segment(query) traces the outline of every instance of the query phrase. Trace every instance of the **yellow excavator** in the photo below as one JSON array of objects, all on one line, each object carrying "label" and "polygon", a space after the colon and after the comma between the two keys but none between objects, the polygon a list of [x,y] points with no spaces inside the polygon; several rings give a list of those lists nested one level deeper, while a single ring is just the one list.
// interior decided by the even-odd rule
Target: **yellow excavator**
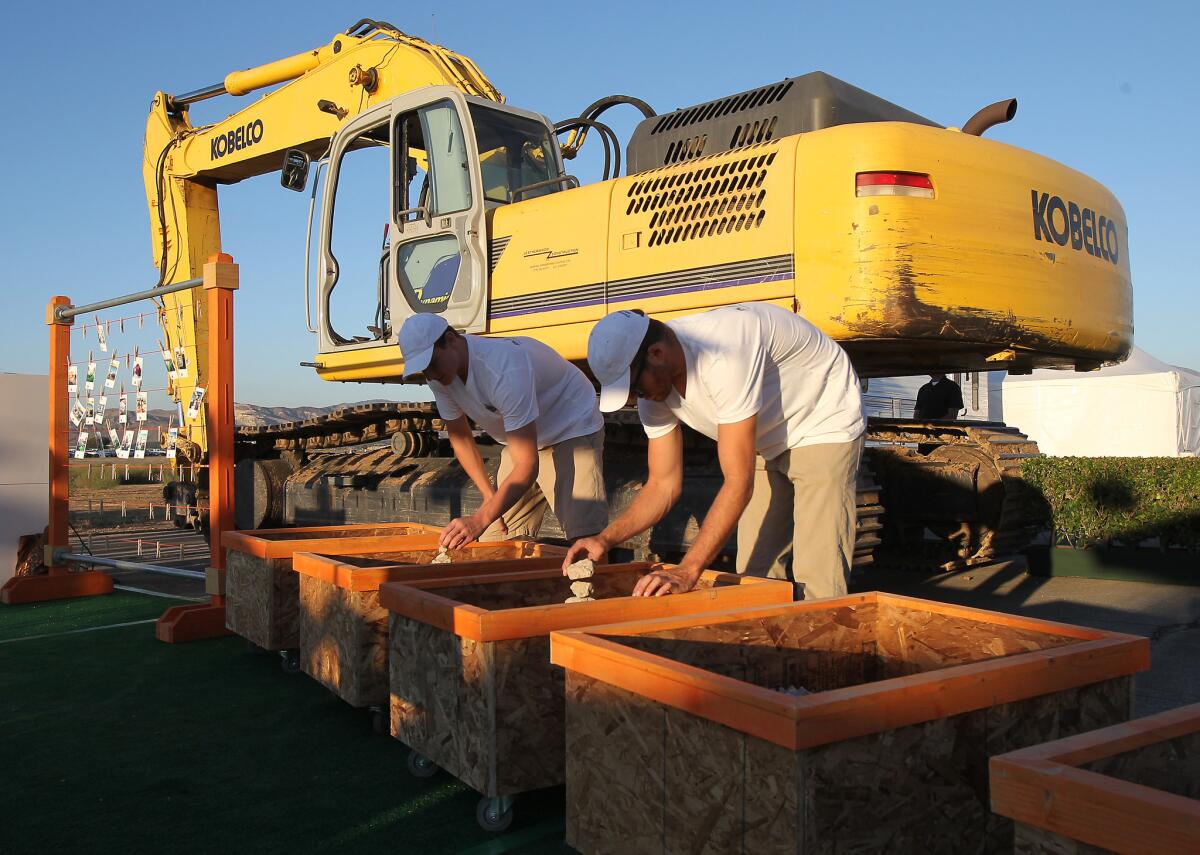
[{"label": "yellow excavator", "polygon": [[[202,263],[221,250],[217,187],[279,170],[284,188],[311,192],[309,238],[316,271],[305,273],[305,304],[317,345],[312,367],[327,381],[402,382],[397,329],[414,312],[440,312],[457,329],[480,334],[534,336],[583,367],[589,328],[610,310],[636,306],[661,319],[743,301],[768,301],[802,314],[846,348],[861,378],[1054,366],[1088,370],[1125,357],[1133,338],[1127,226],[1120,204],[1101,184],[1055,161],[980,135],[1015,114],[1016,101],[991,104],[958,129],[945,127],[825,74],[811,73],[660,115],[634,96],[605,97],[562,123],[510,105],[469,58],[366,18],[319,48],[224,77],[221,83],[181,95],[155,94],[146,130],[144,172],[160,286],[200,276]],[[319,506],[338,519],[423,512],[448,515],[470,503],[465,478],[455,482],[440,459],[436,415],[428,407],[379,405],[337,412],[327,419],[238,432],[248,480],[238,524],[314,521]],[[870,458],[897,538],[939,532],[959,562],[975,563],[1014,550],[1028,535],[1018,469],[1037,447],[1018,431],[995,423],[872,421]],[[183,346],[199,368],[173,384],[175,399],[187,400],[204,375],[206,322],[196,293],[164,295],[160,315],[167,352]],[[189,105],[219,95],[242,96],[283,83],[216,124],[193,126]],[[565,168],[589,136],[605,150],[603,180],[582,186]],[[615,105],[632,105],[644,115],[624,151],[601,115]],[[202,462],[206,444],[203,414],[181,426],[180,458]],[[863,558],[877,542],[879,489],[863,492]],[[315,453],[390,437],[392,448],[350,457]],[[389,483],[409,497],[361,510],[364,483],[376,498]],[[609,432],[635,445],[637,430],[618,417]],[[635,472],[610,478],[610,493],[636,488]],[[437,487],[446,495],[418,507],[412,492]],[[345,491],[306,500],[283,495],[293,489]],[[695,528],[694,517],[678,524],[680,547]],[[696,456],[696,477],[711,454]]]}]

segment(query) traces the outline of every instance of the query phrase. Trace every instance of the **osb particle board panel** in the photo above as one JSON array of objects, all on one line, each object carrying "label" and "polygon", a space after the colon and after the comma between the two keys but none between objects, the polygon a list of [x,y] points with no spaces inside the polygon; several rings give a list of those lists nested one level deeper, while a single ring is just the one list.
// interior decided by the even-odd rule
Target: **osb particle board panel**
[{"label": "osb particle board panel", "polygon": [[379,604],[377,591],[359,592],[348,591],[307,576],[300,578],[300,644],[302,669],[352,706],[361,707],[386,704],[388,700],[387,642],[387,612]]},{"label": "osb particle board panel", "polygon": [[1111,851],[1089,845],[1018,821],[1015,825],[1015,831],[1013,851],[1014,855],[1107,855]]},{"label": "osb particle board panel", "polygon": [[[431,759],[478,791],[485,792],[489,784],[489,769],[478,759],[486,755],[486,745],[492,738],[486,710],[472,706],[472,702],[485,696],[485,688],[476,681],[472,695],[462,697],[468,671],[478,675],[478,667],[465,663],[477,658],[478,643],[425,623],[398,615],[391,615],[389,621],[389,661],[390,685],[404,690],[390,692],[390,729],[393,736]],[[470,727],[460,725],[460,720],[472,723]]]},{"label": "osb particle board panel", "polygon": [[[1130,679],[1124,678],[994,709],[982,710],[796,752],[570,671],[567,675],[567,842],[582,852],[753,852],[830,853],[892,851],[943,853],[1012,851],[1011,824],[987,811],[987,753],[1033,739],[1111,723],[1110,711],[1128,707]],[[1063,715],[1070,707],[1083,710],[1078,716]]]},{"label": "osb particle board panel", "polygon": [[299,583],[288,559],[263,559],[230,549],[227,554],[226,599],[226,627],[262,648],[272,651],[299,648]]},{"label": "osb particle board panel", "polygon": [[742,621],[727,621],[706,626],[686,627],[628,636],[606,636],[627,646],[770,689],[798,686],[812,692],[831,690],[963,664],[1062,646],[1076,640],[1067,636],[968,620],[911,609],[901,609],[868,601],[822,611],[794,612]]},{"label": "osb particle board panel", "polygon": [[496,642],[478,642],[400,615],[391,615],[389,638],[391,734],[484,795],[514,794],[561,783],[563,779],[562,733],[563,725],[562,672],[549,664],[549,640],[545,636]]},{"label": "osb particle board panel", "polygon": [[661,707],[643,697],[568,671],[566,675],[566,780],[568,807],[566,822],[566,843],[579,851],[607,855],[649,855],[663,852],[663,808],[661,801],[665,770],[665,743]]},{"label": "osb particle board panel", "polygon": [[[565,557],[567,550],[563,547],[528,541],[511,540],[468,544],[464,547],[447,550],[452,562],[512,560],[526,558]],[[400,546],[367,548],[354,543],[348,543],[345,548],[337,551],[335,555],[346,563],[364,567],[379,567],[400,564],[428,564],[438,555],[438,546],[413,549]]]},{"label": "osb particle board panel", "polygon": [[1096,760],[1080,767],[1099,774],[1137,784],[1186,798],[1200,801],[1200,730]]}]

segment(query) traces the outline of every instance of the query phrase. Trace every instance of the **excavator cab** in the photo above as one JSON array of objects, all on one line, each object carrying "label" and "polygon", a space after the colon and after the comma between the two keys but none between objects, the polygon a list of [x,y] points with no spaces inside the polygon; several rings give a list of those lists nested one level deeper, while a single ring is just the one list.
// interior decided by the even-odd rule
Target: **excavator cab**
[{"label": "excavator cab", "polygon": [[[339,130],[331,142],[318,243],[318,340],[323,363],[345,369],[395,361],[397,333],[406,316],[423,312],[443,314],[452,327],[466,331],[487,330],[488,228],[491,211],[518,201],[559,191],[575,183],[565,175],[553,127],[543,116],[463,94],[449,86],[435,86],[404,94],[358,115]],[[385,235],[382,253],[378,241],[381,221]],[[387,347],[387,353],[359,353]]]}]

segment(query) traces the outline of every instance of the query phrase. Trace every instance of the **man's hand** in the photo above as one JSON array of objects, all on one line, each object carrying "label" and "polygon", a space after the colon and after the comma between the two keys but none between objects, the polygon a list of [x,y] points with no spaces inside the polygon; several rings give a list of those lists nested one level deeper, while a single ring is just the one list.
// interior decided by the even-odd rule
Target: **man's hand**
[{"label": "man's hand", "polygon": [[571,545],[562,565],[562,571],[565,576],[568,565],[584,558],[590,559],[594,562],[600,562],[604,560],[612,546],[602,534],[598,534],[588,537],[580,538]]},{"label": "man's hand", "polygon": [[439,545],[448,549],[455,549],[466,545],[478,539],[479,535],[486,529],[487,524],[480,521],[476,515],[462,517],[454,520],[445,527],[439,540]]},{"label": "man's hand", "polygon": [[699,571],[693,572],[677,566],[670,568],[666,568],[652,572],[642,577],[635,586],[633,596],[649,597],[654,596],[663,596],[671,594],[685,593],[694,587],[700,575]]}]

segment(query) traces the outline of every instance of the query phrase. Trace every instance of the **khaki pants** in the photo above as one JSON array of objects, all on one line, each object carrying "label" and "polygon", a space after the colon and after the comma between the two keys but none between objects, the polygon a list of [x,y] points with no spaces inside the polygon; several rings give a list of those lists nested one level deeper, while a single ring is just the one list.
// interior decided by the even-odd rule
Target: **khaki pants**
[{"label": "khaki pants", "polygon": [[862,437],[851,442],[810,445],[792,449],[769,461],[758,460],[753,496],[738,525],[737,572],[780,579],[787,579],[787,561],[790,556],[794,581],[805,585],[805,600],[846,594],[856,538],[856,481],[863,443]]},{"label": "khaki pants", "polygon": [[[548,505],[558,518],[569,540],[601,532],[608,524],[608,508],[602,470],[604,430],[595,433],[562,441],[539,451],[539,471],[536,481],[503,517],[510,538],[537,537]],[[503,450],[496,478],[497,486],[512,472],[512,463],[507,447]],[[502,539],[498,526],[493,523],[479,540],[484,541]]]}]

